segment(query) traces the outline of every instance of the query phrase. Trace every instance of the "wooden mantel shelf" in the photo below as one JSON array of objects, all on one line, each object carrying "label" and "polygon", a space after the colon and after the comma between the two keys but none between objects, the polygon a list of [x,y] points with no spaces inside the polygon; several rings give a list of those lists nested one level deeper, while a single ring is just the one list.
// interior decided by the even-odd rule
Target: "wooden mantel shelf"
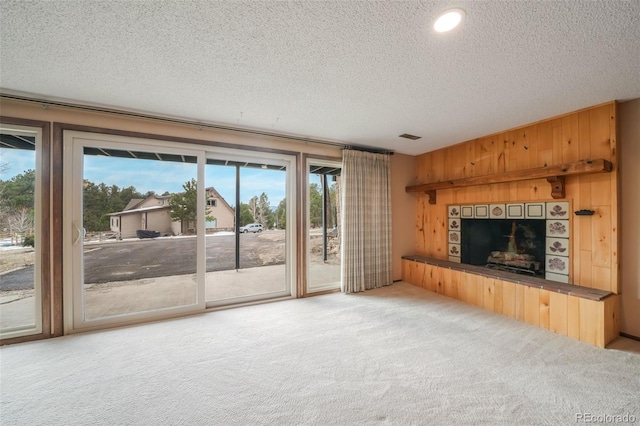
[{"label": "wooden mantel shelf", "polygon": [[470,177],[460,179],[406,186],[406,192],[423,192],[429,195],[429,204],[436,204],[436,190],[482,185],[546,178],[551,185],[552,190],[551,194],[554,199],[565,198],[565,186],[564,177],[568,175],[576,175],[608,172],[612,172],[612,163],[603,159],[597,159],[593,160],[582,160],[572,163],[513,171],[496,174]]}]

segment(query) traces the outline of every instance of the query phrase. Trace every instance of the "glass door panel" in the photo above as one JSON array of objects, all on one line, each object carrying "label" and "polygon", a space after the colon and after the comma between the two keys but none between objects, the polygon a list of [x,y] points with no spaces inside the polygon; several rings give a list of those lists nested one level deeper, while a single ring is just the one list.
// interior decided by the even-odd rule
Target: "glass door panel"
[{"label": "glass door panel", "polygon": [[339,202],[340,198],[340,179],[341,163],[337,162],[316,160],[310,159],[308,163],[307,216],[308,235],[307,270],[307,289],[309,293],[340,288],[341,279]]},{"label": "glass door panel", "polygon": [[40,130],[1,126],[0,131],[0,338],[7,338],[23,336],[42,332],[42,307],[40,274],[41,242],[41,206],[40,167],[41,137]]},{"label": "glass door panel", "polygon": [[74,210],[71,219],[65,222],[65,233],[72,240],[67,252],[73,258],[69,272],[73,279],[73,329],[111,323],[131,321],[149,316],[161,316],[205,306],[200,290],[199,265],[204,263],[199,254],[199,246],[203,245],[205,224],[198,219],[204,216],[204,190],[198,186],[199,175],[198,159],[204,160],[204,154],[186,150],[176,150],[163,146],[133,145],[107,140],[103,141],[87,140],[77,137],[68,142],[73,148],[72,187]]},{"label": "glass door panel", "polygon": [[[218,201],[208,203],[215,204],[220,217],[215,214],[209,216],[210,221],[215,219],[219,231],[207,238],[207,271],[206,290],[207,300],[215,304],[224,304],[290,295],[291,289],[289,270],[290,266],[289,243],[291,232],[287,228],[288,213],[286,200],[288,187],[288,163],[280,160],[269,160],[246,157],[240,161],[236,156],[229,159],[207,159],[206,186],[214,198],[219,194]],[[233,214],[233,228],[231,234],[220,220],[228,216],[225,208],[229,205]],[[240,206],[239,211],[235,209],[236,204]]]}]

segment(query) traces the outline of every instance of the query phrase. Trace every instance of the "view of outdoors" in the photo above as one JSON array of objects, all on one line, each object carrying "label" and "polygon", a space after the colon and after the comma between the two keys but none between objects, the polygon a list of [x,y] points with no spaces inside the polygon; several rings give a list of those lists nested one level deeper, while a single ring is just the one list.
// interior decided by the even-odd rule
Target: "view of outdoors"
[{"label": "view of outdoors", "polygon": [[[84,254],[84,304],[85,320],[187,305],[196,303],[197,287],[196,263],[197,203],[197,171],[196,158],[166,154],[161,152],[144,156],[140,152],[100,150],[110,155],[95,155],[97,148],[85,148],[83,198]],[[285,250],[286,202],[284,196],[286,186],[285,173],[281,168],[247,167],[247,163],[219,165],[220,161],[209,160],[205,170],[205,228],[206,262],[205,301],[216,301],[286,290]],[[239,173],[240,234],[236,242],[236,168]],[[243,269],[263,267],[258,280],[242,277]],[[261,224],[260,230],[246,225]],[[277,199],[275,206],[271,203],[270,196]]]},{"label": "view of outdoors", "polygon": [[0,332],[9,332],[36,327],[35,266],[35,217],[36,177],[35,171],[36,163],[35,137],[2,133],[3,142],[0,146]]},{"label": "view of outdoors", "polygon": [[[83,321],[87,321],[196,304],[197,297],[197,157],[160,152],[143,152],[84,146],[82,160],[82,212],[74,233],[81,244],[81,307]],[[287,291],[287,232],[286,167],[278,165],[207,159],[205,169],[205,301],[219,303],[234,299]],[[35,320],[34,275],[34,249],[35,149],[24,145],[0,148],[0,317],[2,330],[33,325]],[[308,290],[318,291],[340,282],[339,206],[339,168],[311,167],[308,190],[309,213]],[[238,234],[236,234],[236,203],[239,207]],[[255,268],[260,268],[259,274],[251,273]]]},{"label": "view of outdoors", "polygon": [[[340,281],[340,269],[339,202],[340,198],[339,175],[324,174],[328,170],[312,166],[309,176],[309,250],[308,273],[308,290],[312,292],[336,287]],[[333,169],[335,173],[339,173],[339,169]]]}]

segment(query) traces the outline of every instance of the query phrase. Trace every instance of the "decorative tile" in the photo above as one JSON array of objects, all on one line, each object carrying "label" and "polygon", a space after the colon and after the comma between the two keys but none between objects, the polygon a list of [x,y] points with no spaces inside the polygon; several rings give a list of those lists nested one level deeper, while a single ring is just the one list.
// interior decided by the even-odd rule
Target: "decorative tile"
[{"label": "decorative tile", "polygon": [[448,229],[450,230],[459,231],[460,229],[461,224],[461,220],[459,219],[449,219],[448,222],[449,222],[449,226]]},{"label": "decorative tile", "polygon": [[451,262],[460,263],[461,263],[461,258],[459,257],[453,256],[449,256],[448,260]]},{"label": "decorative tile", "polygon": [[545,279],[558,282],[569,283],[569,279],[568,275],[563,275],[552,273],[547,272],[546,274],[545,272]]},{"label": "decorative tile", "polygon": [[569,220],[546,220],[546,237],[565,238],[569,238]]},{"label": "decorative tile", "polygon": [[513,219],[524,219],[525,217],[525,210],[523,202],[518,204],[507,204],[506,207],[506,218]]},{"label": "decorative tile", "polygon": [[490,218],[495,219],[502,219],[506,218],[506,205],[504,204],[490,204],[489,207],[489,214]]},{"label": "decorative tile", "polygon": [[525,218],[530,219],[545,219],[545,203],[525,203]]},{"label": "decorative tile", "polygon": [[489,206],[487,205],[475,205],[475,218],[489,218]]},{"label": "decorative tile", "polygon": [[461,240],[461,232],[459,231],[449,231],[448,234],[449,234],[448,241],[449,243],[460,244]]},{"label": "decorative tile", "polygon": [[556,256],[546,255],[546,262],[545,271],[548,273],[567,275],[569,274],[569,257]]},{"label": "decorative tile", "polygon": [[449,255],[452,256],[460,256],[461,254],[461,249],[460,244],[449,244]]},{"label": "decorative tile", "polygon": [[569,206],[569,202],[546,202],[546,219],[568,219],[570,214]]},{"label": "decorative tile", "polygon": [[474,218],[474,206],[461,206],[461,217],[464,218]]},{"label": "decorative tile", "polygon": [[546,237],[546,254],[551,255],[569,256],[569,238],[558,238]]},{"label": "decorative tile", "polygon": [[448,209],[448,217],[451,218],[455,218],[460,217],[460,206],[449,206]]}]

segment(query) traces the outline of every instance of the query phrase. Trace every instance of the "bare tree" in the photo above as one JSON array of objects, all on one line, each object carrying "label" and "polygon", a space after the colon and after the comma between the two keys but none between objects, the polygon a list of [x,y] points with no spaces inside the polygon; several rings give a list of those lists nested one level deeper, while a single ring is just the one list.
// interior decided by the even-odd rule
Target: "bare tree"
[{"label": "bare tree", "polygon": [[8,215],[7,220],[10,232],[17,234],[24,239],[24,236],[34,228],[34,222],[33,215],[30,209],[26,207],[22,207],[15,210]]},{"label": "bare tree", "polygon": [[256,195],[249,200],[248,205],[249,210],[251,214],[256,222],[260,222],[258,214],[259,213],[258,198]]}]

